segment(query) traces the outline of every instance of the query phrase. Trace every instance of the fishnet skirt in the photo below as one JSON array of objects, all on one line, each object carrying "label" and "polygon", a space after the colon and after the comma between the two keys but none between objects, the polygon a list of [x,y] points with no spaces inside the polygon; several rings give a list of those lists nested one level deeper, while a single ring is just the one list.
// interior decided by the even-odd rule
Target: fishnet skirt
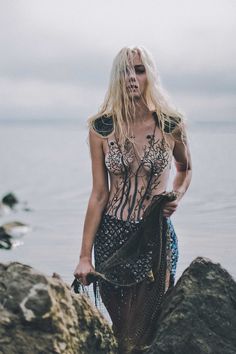
[{"label": "fishnet skirt", "polygon": [[[115,267],[109,274],[111,282],[100,279],[98,281],[99,294],[111,318],[113,330],[118,342],[120,354],[137,353],[142,353],[151,345],[156,327],[155,327],[160,310],[163,296],[168,289],[174,285],[178,255],[178,240],[171,222],[170,218],[164,218],[166,227],[164,231],[165,241],[162,253],[160,259],[160,268],[157,279],[153,278],[152,267],[152,249],[150,247],[148,252],[141,253],[138,259],[128,260]],[[102,272],[102,265],[113,256],[114,253],[126,244],[131,236],[142,226],[143,220],[135,221],[137,222],[121,220],[113,216],[107,214],[103,214],[100,225],[95,237],[94,247],[95,269],[98,272]],[[128,286],[114,285],[122,283],[122,276],[127,272],[132,276],[133,282],[133,286]]]}]

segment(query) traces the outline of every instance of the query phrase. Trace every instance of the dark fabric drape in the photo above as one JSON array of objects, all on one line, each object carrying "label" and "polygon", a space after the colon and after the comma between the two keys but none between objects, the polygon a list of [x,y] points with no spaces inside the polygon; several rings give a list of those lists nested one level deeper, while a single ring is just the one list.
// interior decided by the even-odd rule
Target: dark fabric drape
[{"label": "dark fabric drape", "polygon": [[[107,259],[96,266],[96,273],[88,273],[88,281],[93,282],[94,287],[95,299],[100,295],[109,313],[113,323],[113,329],[119,344],[119,353],[125,354],[132,353],[142,353],[150,346],[155,335],[155,327],[161,306],[163,297],[166,291],[167,253],[166,255],[167,241],[167,220],[163,215],[163,207],[165,203],[176,199],[176,193],[170,192],[154,196],[151,203],[144,213],[143,220],[134,232],[130,234],[126,242]],[[84,287],[75,279],[72,285],[77,292],[83,292]],[[148,260],[144,267],[140,267],[140,260]],[[173,284],[172,279],[170,279],[170,288]]]}]

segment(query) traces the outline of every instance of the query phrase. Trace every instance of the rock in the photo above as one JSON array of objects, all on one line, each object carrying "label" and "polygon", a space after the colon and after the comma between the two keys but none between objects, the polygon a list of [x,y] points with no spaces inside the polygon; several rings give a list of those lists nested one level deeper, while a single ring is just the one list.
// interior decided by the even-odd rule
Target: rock
[{"label": "rock", "polygon": [[11,208],[16,204],[18,203],[18,199],[16,197],[13,193],[9,193],[5,195],[2,199],[2,203],[9,206]]},{"label": "rock", "polygon": [[229,273],[218,264],[213,263],[208,258],[197,257],[184,272],[174,287],[167,295],[163,303],[162,310],[157,325],[157,330],[154,343],[147,354],[236,354],[236,283]]},{"label": "rock", "polygon": [[2,227],[0,227],[0,249],[6,249],[8,250],[12,248],[12,237],[6,233],[5,229]]},{"label": "rock", "polygon": [[21,237],[28,233],[30,230],[31,232],[31,227],[28,225],[18,221],[12,221],[7,223],[6,223],[1,226],[5,231],[7,234],[13,237]]},{"label": "rock", "polygon": [[[85,296],[73,293],[68,285],[64,283],[59,274],[53,272],[53,277],[48,277],[28,266],[17,262],[6,264],[0,264],[0,353],[9,354],[51,354],[55,353],[72,354],[116,354],[116,343],[109,324],[93,306]],[[178,282],[165,296],[158,321],[155,339],[150,350],[144,353],[148,354],[236,354],[236,283],[229,273],[218,264],[213,263],[209,259],[197,257],[184,272]]]},{"label": "rock", "polygon": [[73,293],[70,288],[60,277],[57,273],[52,277],[48,277],[29,266],[17,262],[13,262],[8,264],[0,264],[0,353],[9,354],[51,354],[55,353],[72,354],[112,354],[116,353],[116,342],[113,336],[112,331],[108,323],[85,296]]},{"label": "rock", "polygon": [[18,221],[14,221],[3,224],[0,228],[0,248],[9,250],[13,247],[15,247],[23,244],[23,242],[18,240],[15,240],[15,238],[20,238],[30,231],[31,231],[31,227],[29,225],[22,223]]},{"label": "rock", "polygon": [[0,216],[4,216],[9,214],[13,211],[16,212],[22,210],[26,212],[31,212],[34,210],[28,206],[28,202],[26,201],[19,201],[15,195],[16,194],[11,193],[7,193],[2,199],[2,201],[0,201]]},{"label": "rock", "polygon": [[10,214],[12,209],[7,205],[3,204],[5,203],[0,202],[0,216],[10,215],[8,214]]}]

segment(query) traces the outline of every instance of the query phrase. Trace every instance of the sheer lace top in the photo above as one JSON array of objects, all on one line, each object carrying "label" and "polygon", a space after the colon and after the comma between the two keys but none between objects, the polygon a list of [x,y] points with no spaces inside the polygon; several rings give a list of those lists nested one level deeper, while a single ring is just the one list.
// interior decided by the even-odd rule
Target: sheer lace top
[{"label": "sheer lace top", "polygon": [[[162,193],[166,190],[171,165],[173,145],[173,141],[166,133],[165,140],[162,132],[159,128],[156,114],[153,114],[154,122],[152,129],[148,128],[137,134],[133,137],[132,141],[126,140],[123,146],[119,143],[114,134],[106,136],[105,163],[109,176],[110,188],[109,199],[104,211],[107,214],[112,215],[119,219],[132,221],[141,220],[145,210],[150,203],[154,195]],[[94,128],[98,131],[98,128],[103,131],[102,135],[108,135],[112,126],[112,117],[95,122]]]}]

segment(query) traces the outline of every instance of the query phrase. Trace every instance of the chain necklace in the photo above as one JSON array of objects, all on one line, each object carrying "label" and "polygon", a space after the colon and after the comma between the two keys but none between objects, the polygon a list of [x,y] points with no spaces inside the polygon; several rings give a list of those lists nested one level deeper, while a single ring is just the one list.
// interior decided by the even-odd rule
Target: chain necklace
[{"label": "chain necklace", "polygon": [[[149,155],[151,150],[151,145],[154,140],[155,137],[156,125],[155,123],[154,129],[152,135],[148,134],[146,137],[147,140],[148,138],[149,148],[149,149],[147,153],[146,154],[144,149],[144,154],[142,158],[138,150],[135,146],[135,136],[133,135],[132,134],[129,138],[133,140],[134,141],[131,141],[134,154],[136,160],[138,164],[138,168],[137,168],[136,172],[133,173],[133,175],[136,175],[138,171],[138,170],[143,163],[143,160],[148,158]],[[144,175],[140,174],[141,175],[137,175],[137,177],[140,177],[142,181],[143,186],[145,186],[147,182],[145,180],[145,173]]]},{"label": "chain necklace", "polygon": [[[150,153],[151,148],[151,144],[155,137],[156,125],[155,123],[154,129],[152,135],[148,134],[146,137],[147,140],[148,138],[149,145],[149,149],[147,155],[144,151],[144,154],[142,158],[138,150],[135,146],[135,137],[136,136],[132,135],[128,138],[132,139],[131,143],[132,143],[134,154],[136,158],[137,162],[143,161],[143,159],[148,157]],[[146,148],[146,145],[145,146]]]}]

